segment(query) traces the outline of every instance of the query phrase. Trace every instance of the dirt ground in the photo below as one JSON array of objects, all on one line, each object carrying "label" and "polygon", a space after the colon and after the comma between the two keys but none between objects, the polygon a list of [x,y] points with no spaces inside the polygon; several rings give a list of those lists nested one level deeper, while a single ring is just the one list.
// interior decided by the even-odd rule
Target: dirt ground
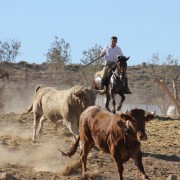
[{"label": "dirt ground", "polygon": [[[81,179],[81,167],[79,163],[79,149],[76,153],[74,157],[70,158],[66,157],[62,157],[58,149],[67,150],[70,145],[72,144],[73,140],[72,136],[63,124],[59,127],[58,131],[54,131],[55,125],[50,122],[45,122],[42,135],[38,140],[36,143],[31,142],[33,122],[33,114],[31,113],[22,117],[18,114],[12,113],[4,114],[0,113],[0,178],[4,175],[8,176],[10,174],[13,178],[11,179],[28,180],[70,180]],[[142,142],[141,148],[143,152],[143,163],[146,173],[151,180],[164,180],[171,175],[176,175],[180,180],[180,118],[173,120],[169,118],[165,120],[160,120],[156,119],[146,124],[146,130],[148,135],[148,139],[146,142]],[[106,154],[101,154],[96,150],[93,149],[89,155],[88,158],[87,166],[90,173],[90,179],[101,180],[113,180],[117,179],[117,171],[110,156]],[[124,180],[139,180],[140,176],[132,160],[130,160],[124,164]]]}]

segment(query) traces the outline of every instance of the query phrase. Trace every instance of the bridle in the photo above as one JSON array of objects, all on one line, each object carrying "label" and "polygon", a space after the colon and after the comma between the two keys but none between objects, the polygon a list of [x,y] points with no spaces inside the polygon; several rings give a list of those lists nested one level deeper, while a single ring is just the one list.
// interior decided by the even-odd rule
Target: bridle
[{"label": "bridle", "polygon": [[[114,72],[113,71],[113,75],[115,79],[118,78],[122,80],[125,76],[126,72],[127,65],[125,64],[123,63],[125,62],[117,62],[116,64],[116,68]],[[122,67],[121,65],[122,63]]]}]

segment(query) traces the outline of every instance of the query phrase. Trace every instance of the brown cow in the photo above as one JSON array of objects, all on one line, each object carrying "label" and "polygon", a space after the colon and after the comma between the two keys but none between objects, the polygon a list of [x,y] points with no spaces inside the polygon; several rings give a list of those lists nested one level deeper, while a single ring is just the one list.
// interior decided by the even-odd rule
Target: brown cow
[{"label": "brown cow", "polygon": [[130,158],[134,159],[135,163],[141,174],[143,180],[149,179],[144,170],[142,162],[142,155],[140,147],[139,137],[137,131],[137,127],[136,120],[132,117],[128,115],[124,114],[114,114],[104,109],[97,106],[90,106],[81,114],[80,119],[79,130],[79,134],[78,138],[75,143],[70,150],[66,153],[60,150],[63,155],[71,157],[76,151],[80,140],[82,147],[80,158],[82,165],[82,178],[86,177],[86,170],[87,172],[86,166],[87,156],[89,152],[93,147],[95,145],[102,151],[111,155],[117,167],[119,175],[119,180],[123,180],[123,163],[127,162]]},{"label": "brown cow", "polygon": [[139,138],[141,141],[146,140],[147,140],[147,135],[145,131],[145,126],[146,122],[148,122],[154,118],[154,114],[150,113],[151,112],[146,112],[142,109],[134,108],[136,109],[132,109],[131,111],[126,111],[125,114],[127,114],[133,117],[134,117],[134,118],[136,121],[137,125],[137,129]]}]

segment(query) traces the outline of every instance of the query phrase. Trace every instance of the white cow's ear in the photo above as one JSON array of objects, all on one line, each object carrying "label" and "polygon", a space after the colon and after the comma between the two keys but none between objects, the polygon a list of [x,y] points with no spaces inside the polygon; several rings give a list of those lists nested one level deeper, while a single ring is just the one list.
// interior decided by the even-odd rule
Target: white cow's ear
[{"label": "white cow's ear", "polygon": [[77,96],[81,94],[82,94],[83,90],[83,86],[81,86],[81,87],[73,93]]}]

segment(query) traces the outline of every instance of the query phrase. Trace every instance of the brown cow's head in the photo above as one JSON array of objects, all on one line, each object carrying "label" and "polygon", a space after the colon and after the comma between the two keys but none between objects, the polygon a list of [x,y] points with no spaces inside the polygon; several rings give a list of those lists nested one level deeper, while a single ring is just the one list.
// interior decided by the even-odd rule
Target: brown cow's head
[{"label": "brown cow's head", "polygon": [[127,131],[131,130],[131,135],[132,135],[139,140],[140,140],[139,136],[137,134],[137,125],[136,121],[132,116],[125,114],[121,113],[123,114],[120,114],[120,119],[121,120],[117,121],[117,123],[124,132],[129,132]]},{"label": "brown cow's head", "polygon": [[136,121],[137,125],[137,135],[138,139],[142,140],[140,141],[144,140],[147,140],[147,135],[145,131],[145,123],[153,119],[154,118],[154,114],[148,113],[147,114],[144,110],[140,109],[139,109],[135,108],[137,109],[132,109],[129,113],[127,110],[125,114],[131,115]]}]

